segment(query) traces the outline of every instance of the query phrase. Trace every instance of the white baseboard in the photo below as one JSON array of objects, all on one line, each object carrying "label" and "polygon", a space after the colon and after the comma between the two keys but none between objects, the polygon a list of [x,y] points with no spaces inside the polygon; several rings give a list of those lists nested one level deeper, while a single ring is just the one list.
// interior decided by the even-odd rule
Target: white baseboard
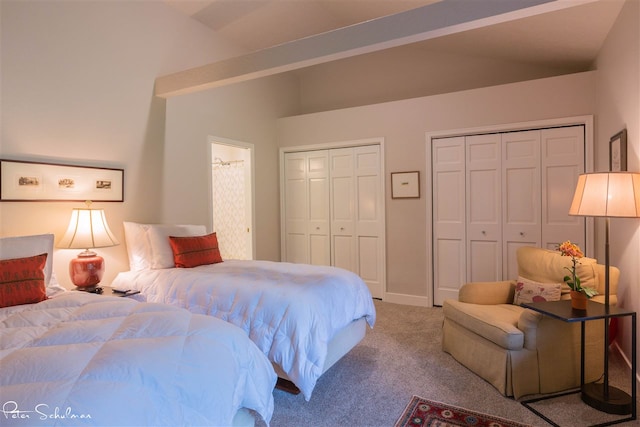
[{"label": "white baseboard", "polygon": [[426,307],[431,307],[428,297],[423,297],[411,295],[394,293],[385,293],[382,301],[398,304],[417,306]]},{"label": "white baseboard", "polygon": [[[624,352],[622,350],[617,341],[614,341],[613,345],[621,356],[629,368],[631,370],[632,366],[631,362]],[[640,373],[636,372],[636,384],[640,386]]]}]

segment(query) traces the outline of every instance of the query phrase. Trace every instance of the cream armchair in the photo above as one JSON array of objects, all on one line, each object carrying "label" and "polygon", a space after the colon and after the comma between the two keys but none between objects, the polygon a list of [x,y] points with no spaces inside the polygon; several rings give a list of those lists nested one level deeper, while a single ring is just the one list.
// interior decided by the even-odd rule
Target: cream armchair
[{"label": "cream armchair", "polygon": [[[516,280],[499,282],[467,283],[459,290],[459,300],[444,300],[443,349],[472,371],[493,385],[501,394],[518,399],[525,395],[551,393],[578,387],[580,383],[580,324],[563,322],[513,304]],[[559,252],[531,247],[520,247],[517,252],[519,276],[539,283],[561,283],[567,271],[563,268],[571,266],[570,258],[561,256]],[[604,321],[586,322],[585,369],[585,382],[596,381],[603,373]],[[594,286],[600,294],[591,300],[604,303],[604,280],[605,266],[598,264],[595,259],[583,258],[576,271],[584,286]],[[610,267],[610,303],[615,306],[619,271],[616,267]],[[569,288],[563,284],[561,299],[569,299]]]}]

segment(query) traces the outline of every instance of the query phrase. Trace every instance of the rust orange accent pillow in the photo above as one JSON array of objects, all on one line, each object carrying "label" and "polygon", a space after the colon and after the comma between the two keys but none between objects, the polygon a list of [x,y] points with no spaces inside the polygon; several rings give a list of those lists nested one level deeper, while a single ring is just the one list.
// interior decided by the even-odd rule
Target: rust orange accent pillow
[{"label": "rust orange accent pillow", "polygon": [[201,265],[211,264],[223,262],[220,253],[216,234],[215,232],[205,236],[179,237],[169,236],[169,240],[174,257],[175,266],[179,268],[189,268]]},{"label": "rust orange accent pillow", "polygon": [[47,253],[35,256],[23,258],[0,260],[0,307],[6,307],[24,304],[36,303],[47,299],[45,283],[45,275],[44,270],[47,258]]}]

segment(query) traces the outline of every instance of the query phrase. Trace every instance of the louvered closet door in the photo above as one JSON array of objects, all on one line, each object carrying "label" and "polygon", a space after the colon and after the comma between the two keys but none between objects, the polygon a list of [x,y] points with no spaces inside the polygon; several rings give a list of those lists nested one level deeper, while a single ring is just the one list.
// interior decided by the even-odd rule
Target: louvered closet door
[{"label": "louvered closet door", "polygon": [[502,280],[502,252],[501,171],[501,138],[499,134],[487,134],[466,137],[466,193],[467,243],[466,247],[467,261],[467,281],[491,281]]},{"label": "louvered closet door", "polygon": [[307,152],[286,153],[284,162],[285,196],[285,241],[286,248],[285,257],[287,262],[305,263],[319,265],[330,265],[329,215],[329,207],[328,152],[324,150]]},{"label": "louvered closet door", "polygon": [[585,217],[568,215],[578,176],[584,172],[584,126],[572,126],[559,128],[545,129],[541,131],[542,159],[542,246],[551,249],[556,249],[559,244],[566,240],[571,240],[582,248],[586,248]]},{"label": "louvered closet door", "polygon": [[459,289],[466,281],[466,220],[465,197],[465,137],[460,137],[437,139],[433,141],[432,148],[433,220],[433,269],[434,305],[442,305],[444,300],[450,298],[457,299]]},{"label": "louvered closet door", "polygon": [[542,236],[541,228],[542,218],[541,208],[540,147],[540,130],[508,133],[502,134],[503,180],[502,188],[503,200],[502,212],[503,222],[503,280],[514,279],[518,277],[516,253],[517,248],[523,246],[541,246]]}]

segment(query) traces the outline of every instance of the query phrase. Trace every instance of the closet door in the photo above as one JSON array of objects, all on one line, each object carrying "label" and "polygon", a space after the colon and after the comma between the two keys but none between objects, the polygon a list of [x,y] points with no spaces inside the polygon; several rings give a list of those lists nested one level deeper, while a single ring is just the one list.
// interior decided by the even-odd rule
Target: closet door
[{"label": "closet door", "polygon": [[354,161],[355,229],[355,239],[357,263],[357,270],[353,270],[367,283],[373,298],[382,298],[384,293],[385,275],[384,216],[383,184],[380,165],[381,166],[380,145],[357,147],[353,148]]},{"label": "closet door", "polygon": [[466,216],[467,220],[466,233],[467,281],[494,281],[502,279],[502,220],[501,185],[502,181],[501,156],[501,138],[499,134],[487,134],[466,137]]},{"label": "closet door", "polygon": [[329,203],[328,154],[326,150],[294,153],[286,153],[284,165],[285,193],[285,242],[286,248],[285,257],[287,262],[305,263],[317,265],[330,265],[331,260],[330,256]]},{"label": "closet door", "polygon": [[331,212],[330,216],[331,242],[331,265],[349,270],[358,273],[357,264],[355,234],[354,166],[353,149],[349,148],[330,150],[330,177],[331,181],[330,196],[330,206]]},{"label": "closet door", "polygon": [[540,150],[540,130],[506,133],[502,134],[503,181],[502,186],[503,252],[503,280],[514,279],[518,277],[516,253],[517,248],[524,246],[533,246],[540,247],[542,240],[541,225],[542,221],[541,206]]},{"label": "closet door", "polygon": [[586,248],[586,238],[585,217],[571,216],[568,213],[577,181],[578,175],[584,173],[585,158],[584,153],[585,139],[583,126],[561,127],[541,130],[542,159],[542,247],[555,250],[562,241],[571,240],[582,248]]},{"label": "closet door", "polygon": [[457,299],[459,289],[466,281],[466,239],[465,176],[465,137],[460,137],[434,139],[432,146],[433,223],[433,267],[434,305],[442,305],[444,300],[450,298]]}]

